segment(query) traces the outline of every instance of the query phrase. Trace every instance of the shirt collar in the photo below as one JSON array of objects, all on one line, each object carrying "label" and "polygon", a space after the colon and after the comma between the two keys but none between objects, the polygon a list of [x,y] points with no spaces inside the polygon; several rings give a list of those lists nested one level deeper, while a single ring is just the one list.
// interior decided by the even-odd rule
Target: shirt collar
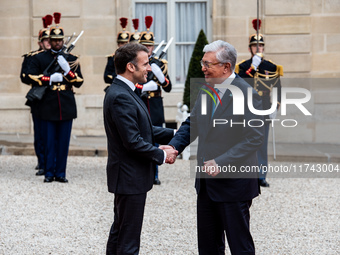
[{"label": "shirt collar", "polygon": [[120,75],[117,75],[116,78],[122,81],[127,84],[132,91],[134,91],[136,87],[135,86],[131,81]]},{"label": "shirt collar", "polygon": [[55,54],[57,54],[61,52],[63,50],[61,49],[58,51],[56,51],[52,49],[51,48],[51,52]]},{"label": "shirt collar", "polygon": [[231,83],[236,77],[235,73],[234,72],[221,84],[217,84],[214,86],[220,90],[222,89],[222,91],[225,91],[225,86],[230,85]]},{"label": "shirt collar", "polygon": [[234,72],[223,82],[223,84],[230,85],[233,80],[234,80],[236,76]]}]

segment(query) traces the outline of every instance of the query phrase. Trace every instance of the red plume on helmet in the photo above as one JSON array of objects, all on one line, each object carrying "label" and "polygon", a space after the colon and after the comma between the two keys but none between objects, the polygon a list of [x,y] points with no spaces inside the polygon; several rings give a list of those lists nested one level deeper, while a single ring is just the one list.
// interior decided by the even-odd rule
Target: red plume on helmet
[{"label": "red plume on helmet", "polygon": [[45,18],[45,20],[47,27],[51,25],[53,21],[53,19],[52,15],[47,15],[43,18]]},{"label": "red plume on helmet", "polygon": [[120,18],[120,24],[122,27],[124,31],[126,27],[128,22],[128,19],[124,17]]},{"label": "red plume on helmet", "polygon": [[44,28],[39,31],[39,41],[43,41],[41,40],[45,39],[49,38],[49,26],[52,24],[53,18],[51,15],[47,15],[44,17],[42,17],[43,25]]},{"label": "red plume on helmet", "polygon": [[58,12],[54,12],[53,17],[54,15],[54,21],[56,25],[60,24],[61,15],[62,14]]},{"label": "red plume on helmet", "polygon": [[57,12],[54,12],[53,15],[54,20],[55,24],[55,26],[52,26],[50,29],[50,39],[63,39],[64,37],[64,31],[62,27],[59,27],[61,17],[61,13]]},{"label": "red plume on helmet", "polygon": [[132,19],[134,29],[136,30],[134,31],[137,31],[139,26],[139,19]]},{"label": "red plume on helmet", "polygon": [[45,17],[42,17],[43,25],[44,28],[47,28],[48,27],[46,19],[46,15]]},{"label": "red plume on helmet", "polygon": [[147,30],[149,30],[152,24],[153,20],[152,16],[146,16],[145,19],[145,23]]},{"label": "red plume on helmet", "polygon": [[[254,19],[253,18],[252,23],[253,27],[255,30],[256,31],[260,30],[261,24],[261,19]],[[258,24],[258,30],[257,27],[257,20],[259,21]]]}]

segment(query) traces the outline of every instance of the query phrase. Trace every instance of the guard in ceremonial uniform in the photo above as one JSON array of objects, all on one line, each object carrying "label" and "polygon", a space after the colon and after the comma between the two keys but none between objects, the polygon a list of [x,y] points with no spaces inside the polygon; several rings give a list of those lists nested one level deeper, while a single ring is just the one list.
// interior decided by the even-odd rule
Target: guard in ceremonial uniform
[{"label": "guard in ceremonial uniform", "polygon": [[[172,88],[172,84],[168,75],[168,64],[167,60],[163,59],[159,59],[156,57],[151,57],[155,42],[153,32],[150,32],[150,28],[154,19],[150,16],[145,16],[145,22],[147,31],[143,31],[140,36],[140,43],[144,45],[148,48],[149,52],[149,60],[152,70],[153,71],[148,73],[147,82],[143,86],[141,97],[148,109],[151,117],[152,123],[155,126],[165,126],[164,110],[163,106],[162,93],[162,89],[166,92],[170,92]],[[154,184],[159,185],[161,184],[158,177],[158,168],[157,168],[155,176]]]},{"label": "guard in ceremonial uniform", "polygon": [[[117,75],[116,74],[114,63],[114,53],[112,54],[107,56],[107,64],[105,68],[104,75],[104,80],[107,84],[111,85],[114,79]],[[123,30],[118,33],[117,38],[117,42],[118,48],[124,45],[129,42],[130,36],[130,32],[125,30],[128,23],[128,19],[124,17],[123,17],[121,18],[120,19],[120,25],[122,26]],[[108,86],[103,90],[105,91],[107,90],[109,86]]]},{"label": "guard in ceremonial uniform", "polygon": [[[254,34],[249,37],[249,50],[251,54],[251,58],[247,60],[242,61],[236,65],[235,72],[239,74],[243,78],[256,90],[261,97],[263,110],[271,109],[272,104],[276,104],[276,111],[268,116],[264,116],[264,119],[275,119],[277,111],[280,107],[281,95],[281,85],[280,78],[283,74],[283,70],[282,66],[276,64],[269,60],[264,60],[264,46],[265,44],[263,35],[258,33],[259,34]],[[265,138],[262,147],[257,151],[258,163],[261,170],[259,177],[259,182],[262,187],[269,187],[269,184],[266,180],[266,172],[262,172],[261,166],[268,166],[267,151],[269,129],[270,121],[264,121],[265,129]],[[277,102],[272,102],[271,97],[272,88],[277,88]],[[252,21],[254,29],[257,30],[257,21],[256,19]],[[261,24],[260,19],[258,24]]]},{"label": "guard in ceremonial uniform", "polygon": [[[35,50],[23,55],[24,59],[22,65],[20,76],[21,80],[23,83],[31,86],[30,80],[27,74],[30,61],[31,57],[39,53],[50,49],[51,47],[49,43],[49,26],[52,24],[53,18],[51,15],[47,15],[42,18],[43,22],[43,29],[40,30],[38,36],[38,41],[39,49]],[[44,156],[44,150],[42,132],[41,125],[41,121],[38,117],[37,112],[37,105],[35,101],[27,100],[26,105],[30,107],[32,116],[33,123],[34,141],[34,145],[35,153],[37,157],[38,163],[36,167],[37,172],[36,175],[44,175],[44,167],[45,163]]]},{"label": "guard in ceremonial uniform", "polygon": [[74,95],[74,87],[79,88],[83,82],[79,61],[77,56],[63,52],[64,38],[64,32],[63,28],[59,26],[61,13],[54,13],[55,26],[50,27],[50,39],[51,49],[33,56],[29,66],[28,75],[33,86],[45,89],[41,99],[37,101],[38,117],[43,121],[43,128],[45,152],[45,177],[44,182],[49,182],[56,181],[65,183],[69,181],[66,178],[66,169],[70,138],[73,120],[77,117],[77,112],[76,103]]}]

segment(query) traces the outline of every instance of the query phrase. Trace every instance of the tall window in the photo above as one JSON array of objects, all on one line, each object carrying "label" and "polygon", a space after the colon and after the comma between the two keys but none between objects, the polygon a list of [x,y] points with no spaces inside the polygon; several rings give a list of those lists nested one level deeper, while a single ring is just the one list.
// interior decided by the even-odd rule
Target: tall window
[{"label": "tall window", "polygon": [[157,44],[161,42],[163,40],[167,41],[167,4],[165,3],[136,3],[135,12],[135,18],[139,18],[139,31],[144,31],[146,30],[145,21],[145,16],[151,16],[153,17],[153,21],[152,25],[150,29],[154,34],[155,42]]},{"label": "tall window", "polygon": [[196,40],[201,29],[209,36],[207,33],[209,23],[208,16],[209,7],[208,5],[209,1],[179,0],[155,0],[151,1],[141,0],[135,0],[135,18],[139,18],[140,22],[140,31],[145,31],[146,29],[144,21],[146,16],[152,16],[154,20],[152,25],[150,31],[154,32],[155,40],[156,44],[160,43],[163,39],[167,42],[172,36],[174,38],[172,44],[168,50],[166,58],[169,60],[169,73],[174,89],[179,91],[183,90],[183,87],[186,77],[190,60]]}]

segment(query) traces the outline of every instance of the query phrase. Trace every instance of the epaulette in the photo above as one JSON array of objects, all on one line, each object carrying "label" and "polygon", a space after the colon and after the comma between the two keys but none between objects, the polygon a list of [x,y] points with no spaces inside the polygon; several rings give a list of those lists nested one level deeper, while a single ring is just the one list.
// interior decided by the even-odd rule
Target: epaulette
[{"label": "epaulette", "polygon": [[273,62],[274,61],[268,60],[266,60],[276,66],[276,72],[281,76],[283,76],[283,66],[282,65],[278,65]]},{"label": "epaulette", "polygon": [[157,57],[153,57],[158,60],[159,60],[164,64],[168,64],[168,61],[165,59],[160,59]]},{"label": "epaulette", "polygon": [[168,64],[168,61],[165,59],[161,59],[161,60],[164,64]]},{"label": "epaulette", "polygon": [[237,73],[238,75],[239,71],[239,65],[246,61],[247,60],[242,60],[242,61],[236,64],[235,67],[235,73]]},{"label": "epaulette", "polygon": [[32,53],[36,52],[37,51],[39,50],[33,50],[31,51],[30,51],[22,55],[22,57],[28,57],[32,55]]},{"label": "epaulette", "polygon": [[104,57],[114,57],[115,53],[111,54]]},{"label": "epaulette", "polygon": [[29,55],[32,56],[36,55],[43,52],[44,52],[44,50],[40,50],[33,52]]},{"label": "epaulette", "polygon": [[76,57],[79,58],[79,55],[71,54],[73,53],[68,53],[68,54]]},{"label": "epaulette", "polygon": [[282,76],[283,76],[283,66],[281,65],[277,65],[277,70],[276,70],[279,75]]}]

